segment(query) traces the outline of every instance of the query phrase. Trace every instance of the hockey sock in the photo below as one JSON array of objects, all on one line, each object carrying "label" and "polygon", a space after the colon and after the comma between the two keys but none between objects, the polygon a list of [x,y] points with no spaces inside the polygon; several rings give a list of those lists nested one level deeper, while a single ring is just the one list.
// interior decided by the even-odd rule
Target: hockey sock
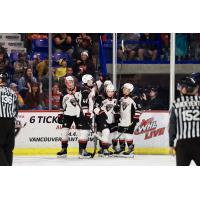
[{"label": "hockey sock", "polygon": [[118,140],[112,140],[112,143],[113,147],[116,147],[118,143]]},{"label": "hockey sock", "polygon": [[88,142],[83,141],[85,142],[81,141],[79,141],[79,152],[82,152],[82,150],[86,149],[87,143]]},{"label": "hockey sock", "polygon": [[68,145],[68,141],[62,141],[61,144],[62,149],[67,149]]},{"label": "hockey sock", "polygon": [[134,149],[134,146],[133,141],[127,141],[128,148],[130,149]]},{"label": "hockey sock", "polygon": [[119,140],[120,148],[123,152],[125,149],[125,140]]}]

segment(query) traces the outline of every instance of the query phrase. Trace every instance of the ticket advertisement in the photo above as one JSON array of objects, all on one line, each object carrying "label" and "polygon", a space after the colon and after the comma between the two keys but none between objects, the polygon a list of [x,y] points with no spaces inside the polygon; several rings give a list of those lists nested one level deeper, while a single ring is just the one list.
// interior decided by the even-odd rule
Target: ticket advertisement
[{"label": "ticket advertisement", "polygon": [[[38,112],[34,111],[30,112],[26,112],[22,111],[24,112],[19,112],[18,119],[21,124],[21,129],[16,132],[16,140],[15,149],[22,149],[26,150],[30,148],[35,150],[48,148],[49,149],[61,148],[61,132],[62,126],[57,122],[57,118],[58,112]],[[168,148],[168,128],[169,114],[166,112],[144,112],[141,116],[139,122],[135,128],[134,135],[134,141],[136,148],[145,148],[146,152],[149,148]],[[78,137],[77,132],[73,124],[69,134],[69,148],[78,148]],[[88,148],[93,148],[93,137],[91,132],[89,137]]]}]

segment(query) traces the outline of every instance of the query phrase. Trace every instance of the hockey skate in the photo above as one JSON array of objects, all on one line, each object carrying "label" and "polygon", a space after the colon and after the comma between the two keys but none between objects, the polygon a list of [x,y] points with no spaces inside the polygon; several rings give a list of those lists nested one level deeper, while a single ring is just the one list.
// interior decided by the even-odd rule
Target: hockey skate
[{"label": "hockey skate", "polygon": [[99,157],[102,157],[103,155],[103,149],[101,149],[103,148],[99,149],[98,153],[97,151]]},{"label": "hockey skate", "polygon": [[64,148],[62,150],[57,153],[57,157],[60,158],[66,158],[67,156],[67,150],[68,149]]},{"label": "hockey skate", "polygon": [[112,157],[113,153],[107,149],[104,149],[102,155],[102,157]]},{"label": "hockey skate", "polygon": [[119,151],[117,147],[118,146],[113,146],[112,148],[113,154],[114,154]]},{"label": "hockey skate", "polygon": [[91,158],[91,155],[93,155],[85,150],[83,150],[79,152],[79,158],[82,159],[86,159]]},{"label": "hockey skate", "polygon": [[123,154],[123,157],[129,158],[133,158],[134,156],[134,145],[131,145],[128,149],[128,151],[123,152],[122,156]]},{"label": "hockey skate", "polygon": [[116,151],[115,151],[113,155],[116,157],[119,157],[123,155],[124,151],[124,149],[120,149]]}]

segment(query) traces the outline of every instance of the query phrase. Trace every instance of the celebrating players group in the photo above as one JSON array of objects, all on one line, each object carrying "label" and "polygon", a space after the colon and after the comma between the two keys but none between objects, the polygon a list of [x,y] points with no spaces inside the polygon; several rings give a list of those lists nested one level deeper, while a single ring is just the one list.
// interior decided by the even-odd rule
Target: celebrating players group
[{"label": "celebrating players group", "polygon": [[[66,90],[65,91],[61,98],[61,112],[63,113],[58,115],[58,123],[62,124],[61,135],[62,139],[61,144],[61,150],[57,154],[58,157],[66,157],[68,145],[68,136],[71,125],[74,123],[76,127],[78,135],[79,151],[79,158],[91,158],[92,154],[86,151],[89,134],[92,130],[93,136],[98,138],[100,149],[98,152],[99,155],[107,157],[113,156],[132,157],[134,156],[134,150],[133,135],[134,129],[139,120],[141,113],[141,106],[133,100],[132,93],[135,87],[130,83],[125,83],[122,87],[122,95],[117,94],[114,86],[110,80],[100,80],[96,82],[91,74],[85,74],[82,78],[82,87],[80,88],[76,86],[74,77],[68,75],[65,79]],[[95,131],[92,127],[96,127]]]}]

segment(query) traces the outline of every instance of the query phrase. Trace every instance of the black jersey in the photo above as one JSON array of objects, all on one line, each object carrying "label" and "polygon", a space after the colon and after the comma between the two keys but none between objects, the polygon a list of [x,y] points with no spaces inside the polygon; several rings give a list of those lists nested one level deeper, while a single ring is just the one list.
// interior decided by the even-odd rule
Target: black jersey
[{"label": "black jersey", "polygon": [[83,111],[84,112],[88,112],[93,113],[93,110],[95,98],[96,95],[94,86],[93,88],[91,88],[87,86],[83,85],[82,89],[81,90],[81,103],[80,105]]}]

